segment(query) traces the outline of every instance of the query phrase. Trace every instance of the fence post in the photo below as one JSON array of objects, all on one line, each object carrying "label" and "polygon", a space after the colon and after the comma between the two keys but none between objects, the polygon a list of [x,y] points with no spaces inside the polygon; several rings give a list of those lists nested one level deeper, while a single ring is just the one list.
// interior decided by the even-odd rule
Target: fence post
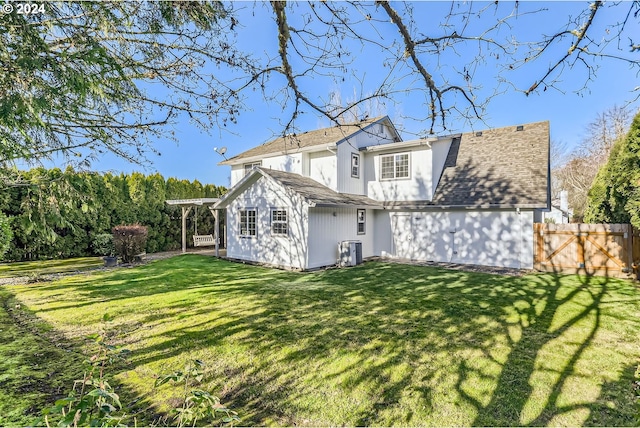
[{"label": "fence post", "polygon": [[542,234],[542,230],[545,224],[539,223],[534,223],[534,243],[535,241],[534,250],[534,268],[538,269],[542,266],[539,266],[544,258],[543,259],[544,245],[544,240]]}]

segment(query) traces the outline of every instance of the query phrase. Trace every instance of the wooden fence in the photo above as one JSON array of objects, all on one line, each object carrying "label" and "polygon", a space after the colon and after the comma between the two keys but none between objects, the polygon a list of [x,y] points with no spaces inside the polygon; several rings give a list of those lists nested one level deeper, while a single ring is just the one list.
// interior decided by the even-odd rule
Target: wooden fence
[{"label": "wooden fence", "polygon": [[638,277],[637,266],[640,262],[640,233],[628,224],[549,224],[535,223],[534,228],[534,268],[538,270],[562,273],[576,273],[626,278]]}]

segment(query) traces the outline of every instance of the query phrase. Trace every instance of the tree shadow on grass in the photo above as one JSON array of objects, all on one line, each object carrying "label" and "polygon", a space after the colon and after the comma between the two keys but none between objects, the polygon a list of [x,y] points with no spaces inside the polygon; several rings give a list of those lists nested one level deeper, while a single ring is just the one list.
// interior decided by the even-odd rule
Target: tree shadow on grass
[{"label": "tree shadow on grass", "polygon": [[[576,378],[576,366],[583,363],[585,353],[592,348],[599,329],[603,300],[609,293],[609,280],[582,278],[582,283],[565,285],[563,277],[548,275],[515,279],[489,275],[473,275],[437,269],[411,267],[402,270],[386,264],[371,264],[348,271],[330,271],[310,275],[300,282],[264,283],[251,286],[240,284],[225,287],[225,297],[239,296],[251,303],[250,307],[235,311],[222,311],[214,317],[164,336],[165,340],[141,351],[140,365],[173,355],[220,345],[240,335],[258,357],[251,365],[238,368],[250,385],[230,388],[227,392],[239,408],[248,408],[252,417],[247,423],[262,424],[276,416],[287,424],[300,422],[295,414],[314,414],[314,405],[300,409],[308,384],[324,386],[348,400],[361,393],[358,399],[368,402],[354,405],[343,419],[316,420],[311,422],[362,425],[424,423],[427,414],[436,410],[443,393],[436,385],[454,374],[457,381],[445,380],[458,394],[457,403],[475,408],[475,418],[446,420],[450,423],[484,425],[537,425],[552,424],[565,413],[577,410],[589,410],[592,402],[562,404]],[[468,382],[484,379],[493,385],[468,392]],[[547,354],[561,352],[562,358],[546,368],[541,366]],[[477,368],[483,364],[497,366],[493,372],[485,373]],[[488,402],[481,401],[481,391],[491,395]],[[545,387],[528,383],[538,377]],[[545,371],[554,373],[548,381],[544,375]],[[408,403],[421,406],[421,411],[411,408]],[[442,375],[447,365],[455,370]],[[202,290],[203,298],[212,290]],[[204,306],[196,315],[207,312]]]},{"label": "tree shadow on grass", "polygon": [[[125,325],[129,311],[136,311],[136,322],[148,329],[133,338],[132,369],[173,365],[186,358],[207,356],[214,363],[208,381],[221,398],[241,413],[243,424],[390,425],[530,425],[595,423],[600,420],[594,413],[614,402],[606,424],[618,425],[627,420],[627,401],[615,397],[627,374],[628,358],[638,352],[627,349],[618,356],[614,344],[632,344],[638,327],[638,292],[629,283],[610,279],[537,275],[519,278],[372,262],[355,268],[303,274],[278,271],[194,257],[175,264],[149,265],[144,272],[106,276],[104,283],[65,285],[81,291],[89,303],[107,302],[121,308]],[[588,388],[589,395],[571,394],[575,386]],[[175,268],[182,271],[177,277],[162,271]],[[75,309],[62,301],[64,309],[54,308],[63,312]],[[128,282],[143,276],[147,281]],[[162,303],[150,303],[158,297]]]},{"label": "tree shadow on grass", "polygon": [[[462,398],[471,402],[478,412],[472,426],[575,425],[577,421],[588,425],[596,421],[609,422],[600,425],[618,425],[622,422],[633,423],[630,400],[616,397],[617,404],[626,403],[625,408],[609,409],[609,418],[601,418],[602,402],[607,393],[607,387],[630,394],[629,386],[632,378],[628,369],[618,374],[618,380],[597,385],[596,377],[601,376],[596,365],[607,366],[607,359],[616,349],[598,352],[602,320],[604,316],[616,322],[616,314],[609,311],[603,312],[607,304],[611,305],[609,288],[613,286],[608,278],[599,278],[588,276],[572,276],[580,282],[569,289],[564,283],[570,277],[558,275],[537,276],[545,282],[545,293],[512,308],[516,310],[514,323],[520,331],[516,339],[508,335],[511,350],[507,359],[501,365],[500,375],[487,404],[467,393],[464,383],[474,375],[474,370],[464,362],[458,367],[458,380],[456,388]],[[593,388],[591,392],[583,393],[584,384]],[[594,361],[594,367],[584,367],[587,361]],[[633,320],[626,320],[637,329],[638,323]],[[566,416],[573,413],[573,419]]]},{"label": "tree shadow on grass", "polygon": [[[86,349],[86,341],[81,338],[68,338],[25,308],[9,290],[6,286],[0,293],[0,426],[40,426],[45,424],[43,411],[53,406],[56,401],[67,396],[73,390],[75,380],[82,379],[88,368]],[[150,422],[159,418],[153,411],[149,402],[131,391],[114,377],[116,373],[126,370],[126,362],[115,362],[106,368],[106,378],[125,405],[127,416],[142,410]],[[55,425],[59,416],[51,415],[48,422]]]}]

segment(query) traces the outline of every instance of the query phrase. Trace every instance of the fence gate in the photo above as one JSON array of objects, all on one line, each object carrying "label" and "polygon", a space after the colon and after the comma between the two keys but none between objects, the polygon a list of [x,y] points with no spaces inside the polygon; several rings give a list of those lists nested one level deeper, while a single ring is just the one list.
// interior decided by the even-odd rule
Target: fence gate
[{"label": "fence gate", "polygon": [[562,273],[578,273],[627,278],[634,275],[634,265],[639,261],[640,251],[640,240],[638,232],[628,224],[549,224],[535,223],[534,228],[534,268],[538,270]]}]

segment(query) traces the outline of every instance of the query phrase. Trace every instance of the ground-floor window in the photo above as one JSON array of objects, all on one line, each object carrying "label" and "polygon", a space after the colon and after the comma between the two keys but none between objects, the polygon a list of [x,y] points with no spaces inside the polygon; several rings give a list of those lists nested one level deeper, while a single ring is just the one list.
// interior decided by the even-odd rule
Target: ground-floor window
[{"label": "ground-floor window", "polygon": [[366,232],[366,210],[362,209],[358,209],[357,212],[357,233],[360,234],[365,234]]},{"label": "ground-floor window", "polygon": [[288,235],[288,224],[287,213],[286,209],[279,208],[275,208],[271,210],[271,228],[272,234],[277,235]]},{"label": "ground-floor window", "polygon": [[256,221],[257,217],[256,209],[243,209],[239,211],[239,236],[244,237],[249,237],[257,235]]}]

